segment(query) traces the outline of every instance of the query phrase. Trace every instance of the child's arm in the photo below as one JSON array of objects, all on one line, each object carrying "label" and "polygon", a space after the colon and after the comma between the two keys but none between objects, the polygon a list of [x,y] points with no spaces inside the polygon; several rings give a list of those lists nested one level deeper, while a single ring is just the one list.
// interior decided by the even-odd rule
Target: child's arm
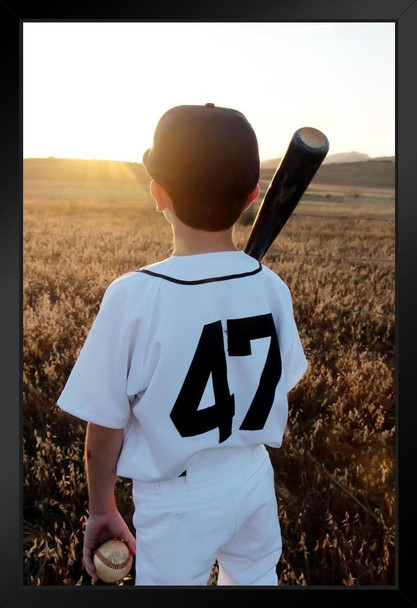
[{"label": "child's arm", "polygon": [[132,553],[136,553],[135,539],[117,508],[114,492],[115,485],[117,478],[116,467],[123,441],[123,430],[110,428],[88,423],[85,448],[85,459],[88,487],[90,513],[85,532],[83,554],[86,570],[91,577],[96,580],[97,576],[92,559],[94,549],[101,543],[110,538],[116,537],[121,538],[127,543]]}]

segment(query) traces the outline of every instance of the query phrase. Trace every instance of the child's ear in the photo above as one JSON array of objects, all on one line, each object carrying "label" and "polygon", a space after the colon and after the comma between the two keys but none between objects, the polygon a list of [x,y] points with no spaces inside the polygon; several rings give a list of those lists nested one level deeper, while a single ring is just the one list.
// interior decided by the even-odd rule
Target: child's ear
[{"label": "child's ear", "polygon": [[150,184],[150,190],[152,197],[156,203],[156,208],[158,212],[162,212],[168,208],[172,204],[169,196],[165,189],[159,183],[154,180],[152,180]]},{"label": "child's ear", "polygon": [[248,208],[251,203],[258,197],[260,193],[260,190],[259,183],[254,189],[248,196],[245,203],[244,208],[244,209]]}]

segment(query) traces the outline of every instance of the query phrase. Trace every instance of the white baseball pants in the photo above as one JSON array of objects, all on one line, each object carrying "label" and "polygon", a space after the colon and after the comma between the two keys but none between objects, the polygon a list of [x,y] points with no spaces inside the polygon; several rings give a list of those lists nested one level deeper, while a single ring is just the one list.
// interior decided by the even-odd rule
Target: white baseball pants
[{"label": "white baseball pants", "polygon": [[218,448],[197,454],[187,468],[187,474],[171,481],[148,483],[133,480],[133,496],[135,507],[133,521],[136,531],[137,545],[135,585],[206,585],[216,558],[219,566],[218,585],[278,585],[276,566],[280,557],[282,545],[273,477],[273,471],[268,452],[263,445],[242,448]]}]

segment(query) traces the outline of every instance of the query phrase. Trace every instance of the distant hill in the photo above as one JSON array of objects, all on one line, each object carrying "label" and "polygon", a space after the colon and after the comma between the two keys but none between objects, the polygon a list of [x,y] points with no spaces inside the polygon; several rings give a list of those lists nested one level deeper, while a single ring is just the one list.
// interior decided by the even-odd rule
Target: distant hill
[{"label": "distant hill", "polygon": [[[150,179],[141,163],[94,160],[43,158],[25,159],[23,173],[25,190],[40,190],[45,182],[49,182],[55,189],[61,188],[60,184],[78,184],[85,188],[97,185],[104,191],[109,190],[111,186],[118,187],[120,195],[124,189],[127,195],[137,190],[138,184],[147,188]],[[383,158],[378,159],[364,160],[357,162],[338,162],[322,164],[311,184],[324,184],[356,187],[379,188],[395,188],[395,165],[393,157]],[[278,159],[271,169],[262,164],[261,173],[261,179],[269,181],[278,165]]]},{"label": "distant hill", "polygon": [[152,201],[149,191],[150,179],[141,163],[100,160],[67,159],[45,158],[35,158],[33,159],[24,159],[23,172],[23,194],[25,202],[30,201],[68,201],[89,202],[98,201],[110,203],[131,203],[137,201],[151,205]]},{"label": "distant hill", "polygon": [[376,161],[393,162],[394,164],[395,160],[395,156],[383,156],[379,157],[374,157],[370,160]]},{"label": "distant hill", "polygon": [[[372,188],[395,189],[395,163],[390,160],[368,160],[368,161],[324,164],[320,167],[311,183],[314,185],[322,184],[338,186],[345,186],[355,188]],[[261,179],[269,181],[272,177],[275,171],[276,167],[272,169],[266,168],[261,168]]]},{"label": "distant hill", "polygon": [[340,163],[358,162],[363,161],[371,160],[371,158],[368,154],[353,151],[346,153],[341,153],[331,154],[326,157],[323,164]]},{"label": "distant hill", "polygon": [[323,164],[312,181],[312,185],[321,183],[331,185],[340,185],[353,187],[395,189],[395,163],[390,161],[372,160],[367,161],[343,163],[335,163]]},{"label": "distant hill", "polygon": [[69,159],[65,159],[51,157],[47,158],[36,158],[24,159],[24,163],[23,174],[24,180],[41,180],[65,182],[111,183],[120,182],[126,182],[126,180],[137,180],[148,183],[149,179],[142,164],[138,163],[101,160]]},{"label": "distant hill", "polygon": [[[323,162],[323,165],[327,164],[338,163],[348,163],[365,161],[374,160],[388,160],[394,162],[396,157],[381,157],[373,158],[366,154],[358,152],[352,151],[353,152],[331,154],[326,157]],[[265,169],[276,168],[281,160],[281,158],[275,158],[271,159],[267,159],[261,162],[261,168]]]}]

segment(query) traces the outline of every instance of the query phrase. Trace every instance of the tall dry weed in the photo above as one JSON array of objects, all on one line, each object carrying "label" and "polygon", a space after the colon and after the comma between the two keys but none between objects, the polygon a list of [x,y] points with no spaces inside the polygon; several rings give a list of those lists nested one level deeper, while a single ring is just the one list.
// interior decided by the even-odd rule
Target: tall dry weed
[{"label": "tall dry weed", "polygon": [[[278,569],[281,585],[394,585],[395,548],[395,491],[394,292],[394,239],[393,208],[384,204],[333,205],[304,201],[263,261],[282,277],[292,290],[295,316],[309,363],[309,371],[290,394],[290,416],[282,448],[270,451],[275,473],[276,489],[284,546]],[[87,514],[87,493],[83,462],[85,423],[62,412],[55,404],[97,312],[106,286],[119,275],[171,255],[171,230],[146,197],[142,201],[104,202],[98,199],[85,204],[73,194],[65,200],[43,199],[38,191],[35,197],[27,197],[24,210],[24,350],[23,357],[24,573],[26,585],[91,585],[81,563],[83,531]],[[120,479],[117,485],[117,501],[132,529],[131,481]],[[243,249],[251,225],[238,225],[235,235],[238,246]],[[216,565],[208,584],[216,584]],[[122,584],[135,584],[131,575]]]}]

